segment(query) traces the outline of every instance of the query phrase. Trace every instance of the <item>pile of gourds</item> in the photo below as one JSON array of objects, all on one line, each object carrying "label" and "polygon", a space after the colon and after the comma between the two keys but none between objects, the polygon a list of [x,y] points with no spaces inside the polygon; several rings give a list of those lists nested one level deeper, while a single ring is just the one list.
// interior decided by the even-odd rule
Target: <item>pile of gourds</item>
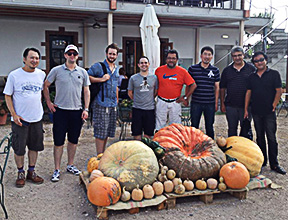
[{"label": "pile of gourds", "polygon": [[[120,199],[125,202],[130,200],[137,201],[144,199],[151,199],[164,193],[170,193],[183,194],[194,189],[203,190],[207,189],[224,191],[228,188],[237,189],[244,188],[248,183],[251,176],[257,175],[263,162],[261,150],[255,143],[245,138],[240,137],[222,138],[217,140],[217,144],[210,138],[201,131],[192,127],[188,127],[177,124],[173,124],[158,131],[155,135],[153,141],[147,139],[143,142],[139,141],[121,141],[113,144],[107,148],[104,154],[92,158],[88,161],[87,170],[90,176],[90,183],[87,189],[87,193],[89,201],[98,206],[106,206],[117,203]],[[238,162],[236,161],[226,163],[226,155],[237,158]]]}]

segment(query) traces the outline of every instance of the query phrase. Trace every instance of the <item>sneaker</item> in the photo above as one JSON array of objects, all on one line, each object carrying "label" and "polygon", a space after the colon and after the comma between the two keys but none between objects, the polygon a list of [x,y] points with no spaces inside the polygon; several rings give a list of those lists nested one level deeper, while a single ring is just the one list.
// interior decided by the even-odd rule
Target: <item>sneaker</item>
[{"label": "sneaker", "polygon": [[58,182],[60,179],[60,170],[55,170],[52,176],[51,181],[54,182]]},{"label": "sneaker", "polygon": [[18,176],[16,182],[16,187],[20,188],[24,187],[25,183],[25,172],[24,171],[22,172],[18,172]]},{"label": "sneaker", "polygon": [[79,171],[76,167],[72,165],[68,165],[67,168],[67,172],[71,173],[78,176],[81,172],[82,171]]},{"label": "sneaker", "polygon": [[34,170],[32,171],[28,171],[27,174],[26,179],[33,182],[33,183],[38,184],[42,184],[44,181],[44,179],[37,175],[35,171]]}]

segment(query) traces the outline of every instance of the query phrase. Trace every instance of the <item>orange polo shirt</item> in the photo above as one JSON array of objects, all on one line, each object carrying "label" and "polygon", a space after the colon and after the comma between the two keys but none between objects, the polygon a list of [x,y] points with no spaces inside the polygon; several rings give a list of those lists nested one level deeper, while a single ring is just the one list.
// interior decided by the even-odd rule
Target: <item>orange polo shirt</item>
[{"label": "orange polo shirt", "polygon": [[158,96],[168,99],[174,99],[180,97],[182,89],[184,84],[188,86],[193,84],[195,81],[187,71],[187,70],[179,66],[174,67],[176,68],[171,69],[166,66],[168,65],[165,65],[158,67],[155,72],[156,77],[157,76],[159,84],[158,89]]}]

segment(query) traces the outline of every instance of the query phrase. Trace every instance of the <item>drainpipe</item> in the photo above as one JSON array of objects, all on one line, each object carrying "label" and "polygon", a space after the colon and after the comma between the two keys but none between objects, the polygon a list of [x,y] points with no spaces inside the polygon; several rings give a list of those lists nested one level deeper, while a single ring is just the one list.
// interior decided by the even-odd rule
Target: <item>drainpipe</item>
[{"label": "drainpipe", "polygon": [[239,23],[239,46],[243,46],[244,38],[243,40],[244,36],[244,20],[241,20]]},{"label": "drainpipe", "polygon": [[[262,49],[265,54],[267,53],[267,37],[264,37],[262,45]],[[266,26],[263,30],[263,36],[266,36],[267,34],[267,28]]]},{"label": "drainpipe", "polygon": [[83,37],[82,35],[83,39],[83,66],[84,68],[88,67],[88,58],[87,60],[88,55],[88,51],[87,46],[88,42],[87,31],[87,23],[85,22],[83,22]]},{"label": "drainpipe", "polygon": [[199,61],[199,48],[200,32],[200,28],[196,28],[195,31],[195,59],[194,64],[197,64]]},{"label": "drainpipe", "polygon": [[107,21],[108,25],[107,23],[108,27],[108,45],[112,44],[113,42],[113,13],[111,12],[108,13],[108,19]]}]

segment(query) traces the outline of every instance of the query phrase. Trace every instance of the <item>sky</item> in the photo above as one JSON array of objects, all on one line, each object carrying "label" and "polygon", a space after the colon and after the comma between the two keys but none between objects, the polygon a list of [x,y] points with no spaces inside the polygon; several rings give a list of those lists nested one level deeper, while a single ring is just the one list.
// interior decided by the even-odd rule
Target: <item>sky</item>
[{"label": "sky", "polygon": [[264,13],[265,11],[269,14],[272,10],[272,14],[276,14],[274,15],[275,20],[273,24],[273,28],[280,28],[285,29],[287,33],[288,31],[288,19],[283,23],[279,26],[278,25],[285,20],[288,16],[288,0],[249,0],[245,0],[245,9],[249,8],[250,2],[251,1],[251,9],[250,16],[254,16],[252,15],[254,14],[258,15],[260,12]]}]

